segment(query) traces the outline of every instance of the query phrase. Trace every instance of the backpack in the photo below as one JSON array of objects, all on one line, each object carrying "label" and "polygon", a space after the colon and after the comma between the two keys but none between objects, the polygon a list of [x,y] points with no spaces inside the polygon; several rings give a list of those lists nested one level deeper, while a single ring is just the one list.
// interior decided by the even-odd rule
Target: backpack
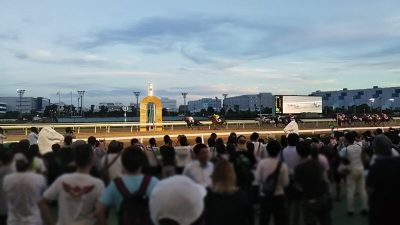
[{"label": "backpack", "polygon": [[278,181],[279,176],[282,163],[282,160],[279,160],[278,164],[276,168],[273,173],[268,176],[263,183],[261,187],[261,191],[265,197],[270,198],[274,195]]},{"label": "backpack", "polygon": [[122,178],[116,178],[114,181],[117,188],[123,197],[123,200],[120,207],[118,214],[118,219],[119,225],[147,225],[151,224],[148,202],[148,197],[146,196],[146,192],[150,182],[151,178],[150,176],[144,176],[141,184],[139,190],[131,194],[124,184]]}]

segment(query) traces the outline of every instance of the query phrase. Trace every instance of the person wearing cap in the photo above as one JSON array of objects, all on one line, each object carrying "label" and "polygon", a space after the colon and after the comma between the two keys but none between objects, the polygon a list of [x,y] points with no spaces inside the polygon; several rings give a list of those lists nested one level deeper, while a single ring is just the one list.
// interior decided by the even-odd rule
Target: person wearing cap
[{"label": "person wearing cap", "polygon": [[149,203],[150,215],[152,222],[156,225],[198,225],[203,224],[204,220],[202,216],[204,209],[204,198],[206,195],[206,189],[185,176],[180,175],[176,175],[160,181],[151,193]]},{"label": "person wearing cap", "polygon": [[209,161],[209,154],[208,147],[204,144],[197,144],[194,149],[195,157],[196,155],[196,160],[195,160],[191,162],[184,168],[183,175],[184,175],[190,178],[197,183],[204,186],[205,187],[211,186],[211,175],[214,169],[214,165],[210,162]]},{"label": "person wearing cap", "polygon": [[76,172],[63,175],[58,178],[44,193],[42,198],[38,203],[47,224],[54,224],[54,219],[48,205],[53,201],[58,201],[58,218],[57,225],[83,224],[96,224],[96,219],[94,213],[97,202],[101,194],[104,190],[104,184],[100,179],[93,177],[89,174],[92,166],[93,166],[93,152],[89,144],[82,144],[77,146],[74,152],[74,160],[77,167]]},{"label": "person wearing cap", "polygon": [[[147,165],[147,158],[145,154],[141,148],[137,146],[131,146],[123,150],[121,159],[124,171],[124,175],[121,177],[121,181],[128,191],[132,194],[139,190],[142,183],[145,177],[142,173],[142,170],[145,165]],[[123,196],[117,187],[116,180],[115,180],[109,184],[106,189],[101,196],[100,201],[97,207],[96,212],[96,216],[98,219],[98,224],[102,225],[106,224],[106,217],[108,209],[112,208],[118,211],[123,201]],[[149,197],[154,188],[158,182],[158,179],[154,177],[150,177],[150,180],[148,184],[147,189],[145,192],[146,197]]]},{"label": "person wearing cap", "polygon": [[42,218],[37,203],[46,187],[46,182],[44,176],[36,173],[30,170],[34,158],[34,154],[32,151],[24,150],[20,156],[16,161],[16,166],[17,172],[8,175],[4,178],[3,185],[3,189],[6,195],[8,211],[7,225],[14,225],[27,224],[32,225],[42,225]]}]

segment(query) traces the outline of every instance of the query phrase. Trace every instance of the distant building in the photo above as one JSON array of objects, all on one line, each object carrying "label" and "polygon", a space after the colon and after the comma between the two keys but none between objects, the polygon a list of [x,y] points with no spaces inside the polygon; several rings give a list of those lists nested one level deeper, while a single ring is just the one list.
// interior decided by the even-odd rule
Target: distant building
[{"label": "distant building", "polygon": [[99,109],[103,106],[107,107],[107,108],[109,112],[116,111],[121,111],[123,106],[125,105],[122,103],[118,103],[120,102],[112,103],[102,102],[100,103],[99,104]]},{"label": "distant building", "polygon": [[168,111],[169,112],[177,112],[178,108],[177,110],[177,101],[176,99],[172,99],[165,97],[161,97],[162,107]]},{"label": "distant building", "polygon": [[5,114],[7,111],[7,104],[3,102],[0,102],[0,114]]},{"label": "distant building", "polygon": [[220,99],[207,98],[203,98],[201,99],[192,101],[188,101],[188,110],[191,112],[199,112],[203,109],[207,110],[209,108],[207,107],[211,107],[216,111],[220,111],[221,109],[222,104],[222,100]]},{"label": "distant building", "polygon": [[187,105],[179,105],[179,109],[178,110],[180,114],[184,114],[189,112],[188,107]]},{"label": "distant building", "polygon": [[18,111],[24,113],[30,113],[31,111],[42,112],[45,110],[46,106],[50,105],[50,99],[45,98],[41,97],[33,98],[35,97],[21,97],[23,98],[17,97],[0,97],[0,102],[6,103],[7,107],[7,111]]},{"label": "distant building", "polygon": [[321,96],[323,99],[323,107],[341,108],[342,107],[346,108],[355,105],[359,105],[366,104],[374,108],[390,109],[391,107],[396,108],[400,107],[400,87],[393,87],[381,88],[377,86],[372,87],[374,88],[364,89],[360,89],[348,90],[346,87],[341,90],[333,91],[317,91],[310,94],[313,96]]},{"label": "distant building", "polygon": [[261,94],[243,95],[225,98],[224,104],[227,110],[232,109],[230,110],[237,111],[259,111],[260,109],[269,108],[273,108],[275,103],[275,99],[273,95],[270,93],[259,93]]}]

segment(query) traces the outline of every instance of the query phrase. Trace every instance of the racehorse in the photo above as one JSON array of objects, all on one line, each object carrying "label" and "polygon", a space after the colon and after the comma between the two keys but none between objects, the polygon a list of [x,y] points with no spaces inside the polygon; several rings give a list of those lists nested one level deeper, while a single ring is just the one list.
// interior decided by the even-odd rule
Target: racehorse
[{"label": "racehorse", "polygon": [[192,129],[193,129],[193,125],[194,126],[198,127],[199,130],[199,125],[200,127],[201,123],[199,120],[195,120],[191,121],[188,116],[187,116],[182,119],[186,122],[187,126],[188,127]]},{"label": "racehorse", "polygon": [[217,126],[220,126],[222,128],[223,125],[227,125],[227,123],[225,119],[223,118],[216,119],[215,117],[211,116],[210,118],[212,122],[212,124],[215,130]]},{"label": "racehorse", "polygon": [[278,115],[274,117],[275,127],[278,127],[280,123],[281,124],[284,126],[286,126],[290,123],[290,119],[291,120],[289,116],[284,116]]},{"label": "racehorse", "polygon": [[259,123],[257,124],[260,126],[276,123],[275,122],[272,118],[270,118],[263,116],[264,117],[259,117],[254,120]]}]

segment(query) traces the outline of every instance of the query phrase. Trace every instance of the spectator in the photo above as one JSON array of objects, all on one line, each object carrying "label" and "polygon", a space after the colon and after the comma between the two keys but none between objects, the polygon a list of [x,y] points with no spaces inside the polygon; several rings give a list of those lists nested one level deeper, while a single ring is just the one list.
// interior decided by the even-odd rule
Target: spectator
[{"label": "spectator", "polygon": [[323,168],[324,176],[324,177],[327,182],[329,181],[328,176],[329,171],[330,169],[328,159],[322,154],[320,154],[320,145],[314,142],[310,144],[310,154],[313,159],[319,161],[319,162]]},{"label": "spectator", "polygon": [[246,192],[252,204],[254,200],[252,190],[252,184],[254,180],[254,176],[253,171],[256,161],[253,153],[247,151],[246,144],[247,142],[245,137],[241,135],[237,139],[238,145],[236,151],[230,156],[230,160],[233,164],[237,177],[237,183],[240,188]]},{"label": "spectator", "polygon": [[287,136],[285,135],[281,135],[280,143],[283,150],[284,149],[287,147],[288,143]]},{"label": "spectator", "polygon": [[176,171],[175,151],[174,147],[167,145],[165,145],[160,147],[160,153],[162,157],[162,177],[165,178],[175,175]]},{"label": "spectator", "polygon": [[72,144],[73,138],[70,136],[65,136],[64,139],[64,146],[62,146],[67,148],[71,146]]},{"label": "spectator", "polygon": [[282,158],[288,167],[290,176],[291,175],[293,175],[295,167],[299,164],[300,160],[300,156],[298,154],[296,150],[296,145],[297,145],[299,141],[299,137],[297,134],[293,133],[292,133],[288,135],[287,140],[288,146],[283,149],[281,155],[282,153]]},{"label": "spectator", "polygon": [[39,131],[37,127],[31,127],[30,130],[31,131],[28,135],[29,144],[31,145],[36,144],[38,144],[38,137],[39,137],[38,135]]},{"label": "spectator", "polygon": [[102,149],[105,147],[105,140],[101,140],[102,144],[103,144],[102,146],[98,146],[96,137],[92,136],[90,136],[87,141],[88,144],[91,145],[92,149],[94,153],[94,161],[95,161],[94,165],[99,171],[101,168],[101,161],[105,154],[105,150]]},{"label": "spectator", "polygon": [[5,134],[5,130],[4,129],[0,127],[0,144],[3,144],[5,139],[7,139],[7,136]]},{"label": "spectator", "polygon": [[149,141],[149,146],[147,147],[145,152],[149,163],[148,167],[146,167],[144,173],[150,175],[159,177],[159,176],[161,172],[161,164],[158,156],[159,154],[159,149],[157,146],[155,138],[150,138]]},{"label": "spectator", "polygon": [[52,147],[52,152],[54,153],[58,153],[59,152],[61,148],[60,144],[53,144]]},{"label": "spectator", "polygon": [[97,202],[101,194],[104,190],[104,183],[100,180],[89,175],[93,162],[94,155],[92,148],[89,144],[78,145],[74,153],[74,160],[77,167],[77,172],[70,174],[66,174],[58,178],[44,193],[42,198],[38,203],[47,224],[54,224],[54,219],[48,205],[52,201],[58,201],[58,219],[57,224],[61,225],[78,224],[96,224],[96,219],[94,213]]},{"label": "spectator", "polygon": [[179,135],[179,142],[180,146],[175,147],[177,167],[177,174],[182,174],[184,167],[190,163],[192,156],[191,151],[192,153],[192,150],[188,143],[186,136],[182,135]]},{"label": "spectator", "polygon": [[[137,193],[142,187],[146,198],[150,195],[153,189],[159,180],[153,177],[145,176],[141,172],[143,167],[147,165],[147,160],[146,156],[143,151],[139,147],[131,146],[123,151],[122,156],[122,164],[126,173],[120,178],[116,179],[108,185],[105,191],[100,198],[100,202],[97,208],[96,213],[97,218],[100,225],[106,224],[106,215],[108,209],[113,208],[117,210],[121,216],[120,208],[122,203],[128,201],[124,189],[130,193],[130,194]],[[119,217],[120,223],[121,225],[121,217]],[[148,183],[146,186],[146,181]]]},{"label": "spectator", "polygon": [[216,143],[216,139],[210,138],[209,138],[207,142],[209,150],[211,154],[210,155],[211,158],[214,158],[216,155],[216,147],[215,149]]},{"label": "spectator", "polygon": [[362,146],[355,142],[356,134],[353,132],[349,132],[345,134],[345,139],[348,147],[343,148],[339,153],[340,156],[348,159],[350,163],[349,166],[350,171],[346,178],[347,192],[347,211],[349,216],[354,215],[354,197],[357,190],[361,197],[361,202],[362,206],[361,210],[361,214],[366,215],[367,213],[367,196],[365,188],[365,178],[363,173],[364,169],[362,158]]},{"label": "spectator", "polygon": [[71,137],[71,139],[75,139],[76,137],[74,133],[74,131],[71,127],[67,127],[66,129],[65,127],[65,133],[64,137]]},{"label": "spectator", "polygon": [[137,144],[139,144],[139,140],[136,138],[132,138],[130,142],[131,144],[131,146],[133,146]]},{"label": "spectator", "polygon": [[204,220],[202,216],[204,208],[204,198],[206,194],[206,190],[202,186],[197,184],[190,179],[184,176],[174,176],[159,182],[151,194],[149,203],[152,222],[156,225],[202,225]]},{"label": "spectator", "polygon": [[216,166],[216,163],[222,160],[228,160],[229,158],[229,156],[227,150],[225,146],[222,138],[218,138],[216,142],[215,149],[216,153],[215,157],[212,157],[211,160]]},{"label": "spectator", "polygon": [[205,225],[218,225],[222,224],[237,225],[249,225],[253,224],[254,216],[251,204],[247,197],[246,193],[238,189],[236,185],[236,175],[232,164],[228,161],[222,159],[215,167],[212,177],[212,186],[208,191],[208,193],[205,199]]},{"label": "spectator", "polygon": [[[400,198],[399,190],[400,190],[400,157],[378,157],[375,163],[370,167],[366,183],[369,196],[369,225],[390,225],[398,223],[398,213]],[[390,152],[390,150],[386,148],[386,152]]]},{"label": "spectator", "polygon": [[259,160],[261,159],[263,154],[262,155],[263,149],[263,144],[259,142],[259,134],[256,132],[255,132],[250,135],[250,140],[254,145],[254,153],[257,160]]},{"label": "spectator", "polygon": [[328,185],[324,177],[323,173],[323,169],[321,165],[317,159],[310,159],[310,155],[311,149],[309,144],[303,141],[298,143],[297,148],[298,153],[301,158],[301,162],[295,169],[295,180],[300,186],[302,191],[303,197],[302,204],[304,224],[307,225],[312,225],[316,224],[325,225],[331,225],[331,204],[329,196],[329,191]]},{"label": "spectator", "polygon": [[202,144],[203,142],[203,141],[201,137],[196,137],[195,139],[195,143],[198,144]]},{"label": "spectator", "polygon": [[[274,174],[274,173],[279,174],[276,179],[276,184],[274,188],[274,192],[272,197],[266,196],[261,191],[260,210],[260,225],[268,225],[272,214],[274,219],[274,224],[288,225],[288,210],[287,201],[285,196],[284,189],[289,183],[289,174],[288,169],[285,163],[279,164],[280,160],[278,156],[281,150],[281,147],[278,141],[270,140],[267,146],[268,157],[260,161],[257,167],[256,175],[256,179],[261,188],[265,181],[266,182],[267,178]],[[279,166],[279,173],[277,171]]]},{"label": "spectator", "polygon": [[228,137],[227,145],[230,144],[236,145],[237,143],[237,137],[236,133],[232,132],[234,133],[230,133],[230,135]]},{"label": "spectator", "polygon": [[42,225],[42,220],[39,209],[36,203],[37,203],[46,187],[45,178],[41,175],[29,170],[31,168],[34,157],[34,153],[30,151],[25,150],[16,161],[16,165],[17,173],[13,173],[5,176],[3,183],[3,189],[6,195],[8,210],[7,224],[12,225],[24,224],[35,225]]},{"label": "spectator", "polygon": [[120,157],[122,153],[123,148],[123,144],[124,143],[113,140],[108,146],[108,150],[106,155],[103,157],[101,165],[102,165],[101,169],[102,177],[103,180],[106,185],[108,185],[110,181],[111,181],[118,177],[121,177],[123,172],[122,162]]},{"label": "spectator", "polygon": [[172,146],[172,141],[169,135],[165,135],[163,138],[164,142],[164,145],[168,146]]},{"label": "spectator", "polygon": [[3,188],[5,175],[6,176],[14,172],[14,169],[11,164],[13,159],[13,154],[11,150],[6,150],[0,143],[0,224],[2,225],[6,225],[7,223],[7,205],[6,194]]},{"label": "spectator", "polygon": [[33,167],[29,168],[35,172],[45,174],[47,170],[47,169],[40,153],[39,148],[37,144],[33,144],[35,145],[30,145],[29,150],[27,150],[33,152],[34,156],[34,157],[33,161],[32,166]]},{"label": "spectator", "polygon": [[191,162],[184,168],[183,175],[187,176],[193,180],[197,183],[205,187],[211,186],[211,175],[214,169],[214,165],[210,162],[208,161],[209,157],[208,148],[205,144],[199,144],[195,146],[194,152],[196,156],[196,160],[195,160]]}]

